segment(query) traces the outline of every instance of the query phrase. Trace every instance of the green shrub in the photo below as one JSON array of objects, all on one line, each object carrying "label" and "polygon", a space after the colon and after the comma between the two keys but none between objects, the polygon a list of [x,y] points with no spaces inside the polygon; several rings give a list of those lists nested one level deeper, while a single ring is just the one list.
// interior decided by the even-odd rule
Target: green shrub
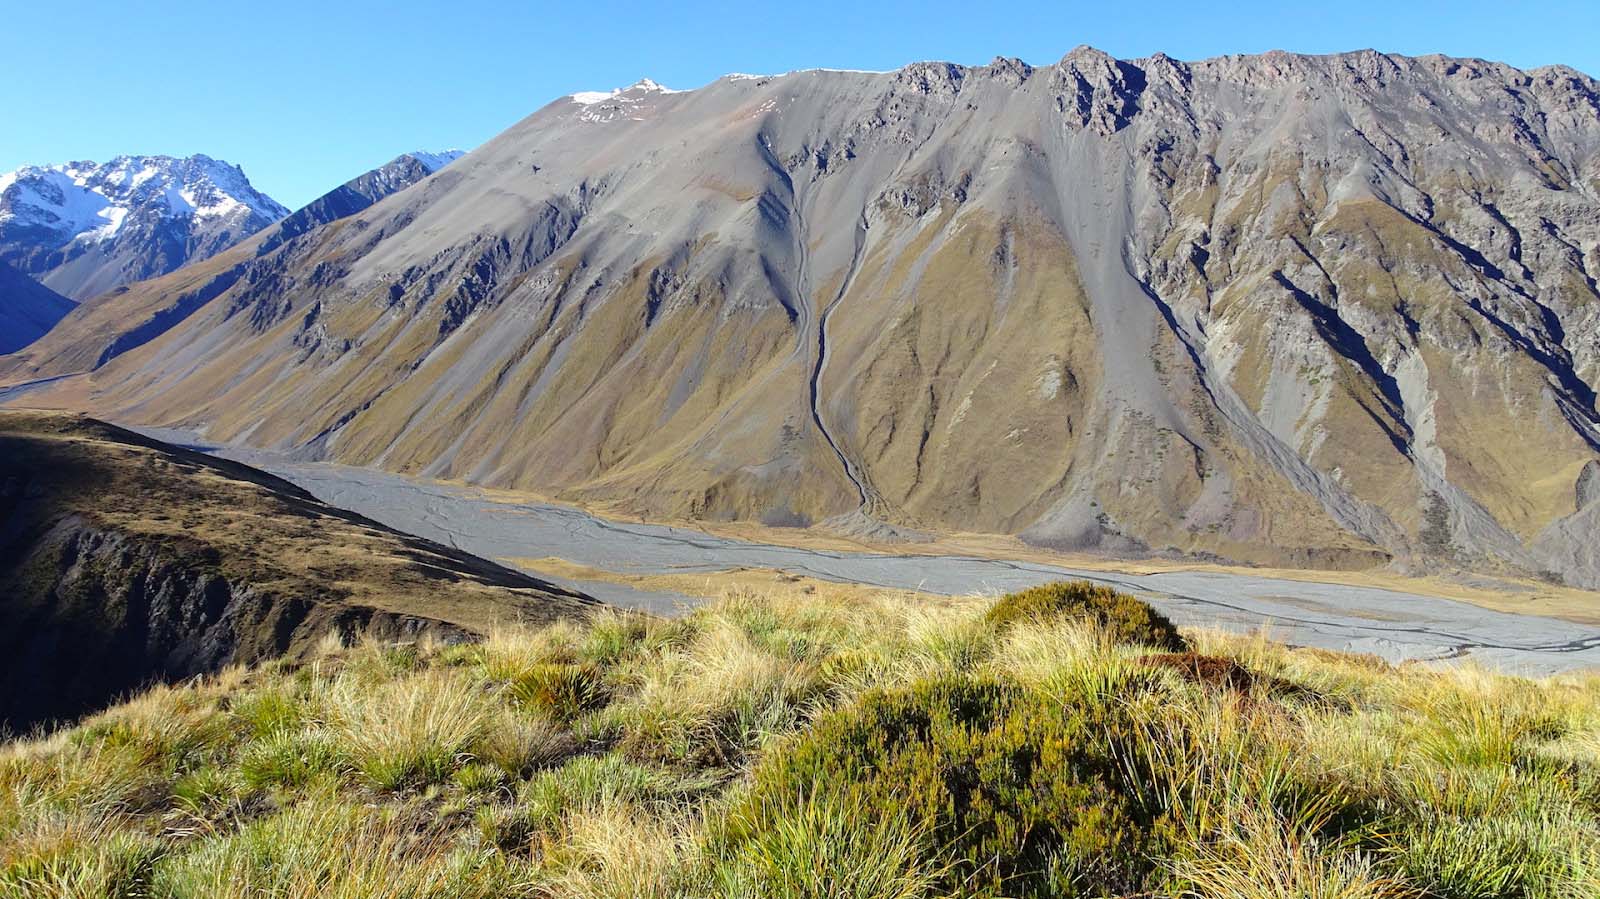
[{"label": "green shrub", "polygon": [[725,825],[726,852],[737,859],[774,834],[817,819],[814,803],[861,808],[861,821],[893,821],[903,814],[908,827],[927,836],[922,871],[939,871],[945,889],[981,896],[1069,896],[1131,893],[1144,887],[1153,870],[1150,859],[1159,842],[1160,822],[1145,819],[1123,783],[1114,745],[1127,735],[1127,725],[1106,709],[1071,709],[1042,695],[993,680],[964,678],[925,680],[903,688],[870,692],[853,706],[825,716],[758,764],[750,793],[735,805]]},{"label": "green shrub", "polygon": [[1088,581],[1050,583],[1004,596],[988,611],[987,619],[994,626],[1003,628],[1019,621],[1043,621],[1058,617],[1091,620],[1108,630],[1121,642],[1145,645],[1175,652],[1183,651],[1186,647],[1184,640],[1170,620],[1137,598]]}]

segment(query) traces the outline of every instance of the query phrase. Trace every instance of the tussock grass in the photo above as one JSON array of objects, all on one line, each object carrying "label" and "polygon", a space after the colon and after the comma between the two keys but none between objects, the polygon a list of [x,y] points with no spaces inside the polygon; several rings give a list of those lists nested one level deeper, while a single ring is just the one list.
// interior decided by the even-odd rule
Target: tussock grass
[{"label": "tussock grass", "polygon": [[470,682],[450,675],[448,671],[435,669],[367,689],[360,680],[341,680],[324,698],[339,747],[347,754],[351,764],[376,786],[393,790],[412,783],[440,783],[477,739],[483,735],[492,711],[483,692]]},{"label": "tussock grass", "polygon": [[732,897],[904,899],[947,896],[1370,899],[1569,899],[1600,895],[1600,675],[1579,674],[1534,681],[1470,667],[1391,666],[1375,659],[1283,647],[1265,636],[1173,631],[1132,598],[1067,585],[1001,598],[936,600],[885,593],[738,590],[674,622],[614,611],[536,629],[505,628],[475,646],[328,641],[304,666],[273,664],[145,693],[69,730],[0,745],[0,899],[12,897]]}]

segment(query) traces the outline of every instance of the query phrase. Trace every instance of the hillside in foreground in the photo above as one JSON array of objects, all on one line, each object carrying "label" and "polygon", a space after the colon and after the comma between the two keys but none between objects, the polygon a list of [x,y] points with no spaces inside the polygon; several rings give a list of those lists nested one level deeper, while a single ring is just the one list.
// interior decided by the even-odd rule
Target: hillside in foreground
[{"label": "hillside in foreground", "polygon": [[18,729],[100,708],[120,693],[156,681],[187,677],[282,655],[305,656],[329,631],[397,638],[427,633],[446,641],[486,633],[502,622],[542,623],[591,608],[593,600],[448,547],[393,531],[354,514],[325,505],[294,485],[247,466],[161,443],[92,419],[52,413],[0,412],[0,659],[0,726]]},{"label": "hillside in foreground", "polygon": [[479,644],[323,642],[314,657],[230,670],[183,686],[158,688],[65,732],[0,748],[0,896],[312,897],[925,897],[944,896],[1577,898],[1600,892],[1600,681],[1590,674],[1532,681],[1468,669],[1410,667],[1205,632],[1179,632],[1134,599],[1083,585],[1059,585],[1001,599],[934,600],[885,593],[737,591],[676,621],[613,612],[532,629],[503,629]]}]

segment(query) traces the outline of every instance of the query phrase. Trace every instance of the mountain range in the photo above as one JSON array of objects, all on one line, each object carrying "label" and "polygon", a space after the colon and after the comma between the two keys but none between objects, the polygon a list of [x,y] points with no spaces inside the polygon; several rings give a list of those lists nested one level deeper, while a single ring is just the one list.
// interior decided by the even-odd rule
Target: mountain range
[{"label": "mountain range", "polygon": [[[362,210],[379,200],[419,181],[463,155],[461,150],[440,153],[418,152],[404,154],[333,189],[292,214],[230,235],[231,241],[202,256],[191,259],[195,270],[217,274],[197,289],[174,297],[159,297],[148,309],[137,304],[143,293],[138,285],[121,284],[104,294],[89,299],[57,329],[18,330],[18,338],[3,351],[13,353],[26,348],[23,355],[0,359],[0,376],[21,370],[45,377],[86,371],[161,334],[233,281],[243,271],[236,262],[273,249],[291,237]],[[160,243],[138,243],[125,234],[119,251],[134,260],[133,267],[161,258]],[[28,304],[0,292],[0,313],[20,317],[22,309],[38,307],[57,308],[36,300]],[[213,257],[248,241],[252,249],[229,255],[224,262],[201,266]],[[73,309],[69,307],[50,320],[53,325]],[[52,331],[48,339],[34,346],[44,331]],[[284,210],[274,202],[270,204],[280,214]]]},{"label": "mountain range", "polygon": [[240,168],[199,154],[185,158],[162,156],[118,156],[104,164],[86,161],[46,166],[29,166],[0,175],[0,259],[58,292],[80,301],[124,284],[164,274],[190,262],[212,256],[288,214],[288,210],[253,187]]},{"label": "mountain range", "polygon": [[[257,239],[99,302],[95,315],[127,321],[180,308],[179,320],[124,352],[74,357],[104,364],[84,382],[41,392],[109,416],[346,462],[541,493],[655,517],[754,520],[901,540],[941,531],[1003,532],[1049,548],[1335,567],[1460,565],[1537,574],[1600,587],[1600,409],[1600,84],[1569,67],[1523,70],[1481,60],[1355,53],[1120,60],[1083,46],[1052,65],[919,63],[887,73],[820,71],[728,76],[692,92],[650,83],[559,98],[438,174],[328,223]],[[5,371],[13,379],[84,369],[36,356]]]}]

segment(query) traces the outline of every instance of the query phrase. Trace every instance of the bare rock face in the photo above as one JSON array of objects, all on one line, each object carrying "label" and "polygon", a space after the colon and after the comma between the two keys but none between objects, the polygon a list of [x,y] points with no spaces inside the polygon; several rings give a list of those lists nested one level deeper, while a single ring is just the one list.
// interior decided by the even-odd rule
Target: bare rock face
[{"label": "bare rock face", "polygon": [[956,529],[1013,533],[1047,546],[1332,566],[1436,560],[1600,583],[1573,512],[1573,483],[1600,455],[1600,84],[1565,67],[1526,71],[1479,60],[1358,53],[1124,60],[1081,47],[1051,66],[918,64],[889,74],[820,71],[729,78],[679,93],[651,83],[557,100],[434,177],[341,221],[288,240],[177,328],[99,372],[95,408],[154,424],[207,424],[209,434],[407,471],[623,505],[647,515],[884,523],[906,532]]},{"label": "bare rock face", "polygon": [[1600,460],[1592,460],[1583,467],[1580,473],[1575,486],[1577,510],[1581,511],[1592,505],[1600,502]]}]

